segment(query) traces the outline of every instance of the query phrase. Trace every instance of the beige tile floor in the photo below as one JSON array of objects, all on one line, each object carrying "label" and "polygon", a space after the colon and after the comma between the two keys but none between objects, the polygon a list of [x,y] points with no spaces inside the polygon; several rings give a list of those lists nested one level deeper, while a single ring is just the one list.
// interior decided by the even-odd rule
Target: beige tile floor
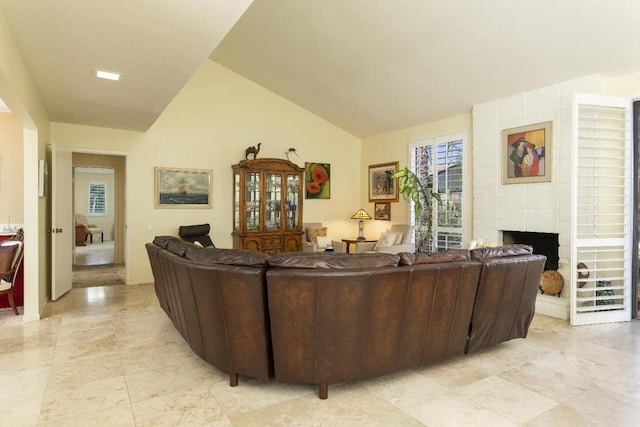
[{"label": "beige tile floor", "polygon": [[328,400],[318,400],[316,387],[305,385],[289,385],[240,377],[239,387],[229,388],[227,376],[194,355],[157,304],[152,285],[76,288],[57,301],[48,303],[41,321],[24,324],[8,310],[0,311],[0,426],[251,426],[280,425],[303,426],[606,426],[640,426],[640,321],[573,328],[564,321],[537,315],[527,339],[508,342],[492,349],[436,365],[369,380],[330,386]]}]

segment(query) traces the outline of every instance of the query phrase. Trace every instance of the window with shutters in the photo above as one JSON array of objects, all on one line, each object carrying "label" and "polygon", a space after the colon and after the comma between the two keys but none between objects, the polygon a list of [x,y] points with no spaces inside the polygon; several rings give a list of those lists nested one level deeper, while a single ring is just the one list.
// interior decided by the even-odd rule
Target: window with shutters
[{"label": "window with shutters", "polygon": [[106,182],[102,181],[90,181],[88,184],[88,203],[87,214],[93,216],[107,216],[106,190],[107,192]]},{"label": "window with shutters", "polygon": [[[433,222],[433,241],[429,242],[429,247],[439,250],[462,248],[463,240],[463,219],[464,215],[463,190],[464,136],[460,134],[426,139],[411,142],[409,148],[410,152],[409,167],[420,179],[425,184],[440,195],[442,203],[434,203]],[[413,208],[411,208],[411,223],[415,225],[415,218],[413,218]]]}]

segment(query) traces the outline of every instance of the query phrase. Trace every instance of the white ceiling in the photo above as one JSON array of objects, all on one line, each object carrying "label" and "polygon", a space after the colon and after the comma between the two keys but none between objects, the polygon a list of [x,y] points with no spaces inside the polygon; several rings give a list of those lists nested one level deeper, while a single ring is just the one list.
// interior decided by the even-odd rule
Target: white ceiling
[{"label": "white ceiling", "polygon": [[[640,71],[640,0],[455,0],[253,0],[199,0],[112,0],[106,3],[82,0],[0,0],[1,5],[52,121],[141,130],[147,130],[207,56],[357,136],[365,137],[469,112],[475,104],[599,72],[606,77]],[[91,73],[97,66],[123,73],[122,83],[95,80]]]},{"label": "white ceiling", "polygon": [[[32,78],[52,121],[137,130],[147,130],[222,39],[249,5],[251,0],[115,0],[104,1],[71,0],[0,0],[0,6],[8,22]],[[123,73],[119,83],[94,78],[95,68]]]}]

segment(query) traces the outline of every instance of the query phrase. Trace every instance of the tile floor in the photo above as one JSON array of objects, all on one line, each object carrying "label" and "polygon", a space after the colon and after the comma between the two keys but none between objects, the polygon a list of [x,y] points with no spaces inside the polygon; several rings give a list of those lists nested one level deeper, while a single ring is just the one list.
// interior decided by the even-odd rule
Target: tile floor
[{"label": "tile floor", "polygon": [[328,400],[319,400],[316,387],[305,385],[286,385],[241,377],[239,387],[229,388],[227,376],[194,355],[159,307],[151,284],[73,289],[58,301],[48,303],[41,321],[24,324],[8,310],[0,311],[0,426],[249,426],[280,425],[311,426],[561,426],[635,426],[640,424],[640,321],[573,328],[564,321],[537,315],[527,339],[510,341],[492,349],[432,366],[365,381],[330,386]]}]

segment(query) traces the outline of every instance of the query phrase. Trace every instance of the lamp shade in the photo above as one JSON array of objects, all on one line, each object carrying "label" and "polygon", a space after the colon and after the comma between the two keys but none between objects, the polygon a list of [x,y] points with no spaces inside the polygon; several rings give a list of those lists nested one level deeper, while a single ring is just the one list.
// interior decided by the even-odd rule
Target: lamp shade
[{"label": "lamp shade", "polygon": [[367,212],[362,209],[359,209],[357,212],[352,215],[351,219],[357,219],[362,220],[367,219],[371,219],[371,217]]}]

